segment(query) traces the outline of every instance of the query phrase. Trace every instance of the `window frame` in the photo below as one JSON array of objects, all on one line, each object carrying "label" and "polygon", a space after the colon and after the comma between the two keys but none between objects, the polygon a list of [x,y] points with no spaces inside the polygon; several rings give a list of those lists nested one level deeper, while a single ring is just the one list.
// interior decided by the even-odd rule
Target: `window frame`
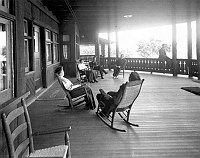
[{"label": "window frame", "polygon": [[45,30],[45,41],[46,55],[46,63],[47,65],[51,65],[53,63],[52,56],[53,49],[52,46],[52,41],[53,43],[52,38],[52,32],[50,30],[46,29]]},{"label": "window frame", "polygon": [[52,45],[53,49],[53,63],[55,63],[59,62],[59,54],[58,49],[59,45],[58,40],[58,34],[54,32],[53,33],[53,47]]},{"label": "window frame", "polygon": [[[32,34],[31,30],[32,26],[30,22],[28,21],[30,20],[24,19],[24,61],[25,73],[27,73],[31,71],[33,71],[33,61],[31,61],[32,59],[31,57],[34,55],[30,53],[32,52],[31,50],[32,46],[31,48],[32,39],[33,41],[31,34]],[[27,43],[27,48],[25,44],[25,43]]]}]

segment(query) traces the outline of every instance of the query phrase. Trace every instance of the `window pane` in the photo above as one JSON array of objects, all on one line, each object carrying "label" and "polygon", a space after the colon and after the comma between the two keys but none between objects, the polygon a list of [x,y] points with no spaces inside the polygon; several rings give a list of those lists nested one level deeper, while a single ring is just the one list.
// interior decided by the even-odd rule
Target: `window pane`
[{"label": "window pane", "polygon": [[29,46],[28,41],[26,38],[24,41],[24,52],[25,62],[24,60],[25,68],[25,72],[28,72],[29,70]]},{"label": "window pane", "polygon": [[51,45],[52,44],[48,43],[46,45],[46,54],[47,64],[51,64],[52,57],[51,52]]},{"label": "window pane", "polygon": [[54,56],[54,61],[58,61],[58,48],[57,44],[54,44],[53,47],[53,56],[54,54],[53,58]]},{"label": "window pane", "polygon": [[0,91],[7,89],[7,64],[6,66],[7,62],[7,40],[6,25],[1,23],[0,24],[0,42],[1,40],[0,45]]},{"label": "window pane", "polygon": [[24,20],[24,36],[28,36],[28,24],[27,20]]},{"label": "window pane", "polygon": [[35,30],[34,35],[35,33],[34,38],[34,52],[40,52],[39,47],[39,32],[36,32]]},{"label": "window pane", "polygon": [[51,32],[48,30],[47,29],[45,35],[46,33],[46,41],[51,41]]}]

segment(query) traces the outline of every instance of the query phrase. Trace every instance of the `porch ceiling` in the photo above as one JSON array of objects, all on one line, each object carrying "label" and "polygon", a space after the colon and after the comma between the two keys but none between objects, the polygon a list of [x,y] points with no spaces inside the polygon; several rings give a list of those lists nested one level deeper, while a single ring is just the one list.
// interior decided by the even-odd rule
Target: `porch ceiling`
[{"label": "porch ceiling", "polygon": [[[111,31],[117,27],[119,31],[122,30],[132,28],[138,28],[150,26],[170,24],[175,14],[176,16],[176,21],[181,22],[186,21],[188,14],[193,18],[196,14],[196,0],[42,0],[44,5],[48,7],[49,10],[53,12],[60,21],[68,21],[75,20],[79,26],[80,34],[88,31],[98,31],[96,32],[111,30]],[[132,18],[124,18],[123,15],[132,15]],[[175,10],[175,13],[172,12]]]}]

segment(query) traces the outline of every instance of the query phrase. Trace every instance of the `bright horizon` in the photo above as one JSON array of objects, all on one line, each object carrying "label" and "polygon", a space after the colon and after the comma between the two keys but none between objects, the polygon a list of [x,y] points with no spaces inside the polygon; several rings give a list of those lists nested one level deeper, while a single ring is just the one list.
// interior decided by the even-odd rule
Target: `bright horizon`
[{"label": "bright horizon", "polygon": [[[136,51],[137,49],[137,43],[140,41],[147,41],[151,38],[161,41],[161,45],[163,43],[167,44],[171,46],[172,44],[172,25],[167,25],[165,26],[156,27],[141,29],[124,31],[120,31],[118,32],[119,46],[119,53],[121,49],[122,50],[127,50],[127,53],[125,56],[128,54],[131,57],[140,57]],[[182,59],[187,59],[187,23],[181,23],[176,25],[177,29],[177,58]],[[196,21],[191,22],[192,30],[192,37],[193,43],[192,45],[193,51],[192,55],[193,59],[196,59]],[[111,49],[115,49],[116,38],[115,37],[115,32],[111,32],[110,35],[111,45]],[[108,36],[107,33],[99,33],[99,37],[108,40]],[[167,55],[171,58],[172,58],[172,53],[170,52],[169,51]],[[155,58],[159,56],[154,56]]]}]

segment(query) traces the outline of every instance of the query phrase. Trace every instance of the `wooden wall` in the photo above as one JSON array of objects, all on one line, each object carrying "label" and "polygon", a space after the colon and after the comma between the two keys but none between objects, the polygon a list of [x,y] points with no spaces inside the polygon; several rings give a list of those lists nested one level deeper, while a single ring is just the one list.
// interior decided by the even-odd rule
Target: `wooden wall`
[{"label": "wooden wall", "polygon": [[[60,63],[53,64],[49,66],[46,66],[45,43],[45,29],[48,29],[59,34],[59,22],[53,14],[46,8],[41,4],[40,0],[15,0],[15,3],[10,3],[15,6],[11,6],[14,11],[9,15],[8,13],[4,13],[0,10],[0,16],[12,20],[14,24],[13,26],[14,32],[14,44],[13,48],[14,54],[13,52],[14,64],[14,98],[10,100],[5,104],[0,106],[0,115],[5,111],[9,111],[16,107],[7,107],[8,103],[22,95],[26,92],[30,91],[29,98],[35,96],[35,83],[34,76],[35,72],[34,69],[28,73],[25,73],[24,60],[24,19],[30,20],[31,26],[30,28],[33,28],[33,24],[40,26],[41,30],[41,39],[43,43],[41,46],[41,51],[43,71],[43,87],[47,87],[51,85],[55,81],[54,70]],[[0,119],[0,158],[4,158],[8,157],[8,153],[4,133],[2,127],[2,123]],[[30,54],[33,53],[33,30],[31,34],[32,40]],[[21,120],[16,120],[16,126],[19,121]],[[34,63],[34,56],[32,61],[30,61]]]}]

